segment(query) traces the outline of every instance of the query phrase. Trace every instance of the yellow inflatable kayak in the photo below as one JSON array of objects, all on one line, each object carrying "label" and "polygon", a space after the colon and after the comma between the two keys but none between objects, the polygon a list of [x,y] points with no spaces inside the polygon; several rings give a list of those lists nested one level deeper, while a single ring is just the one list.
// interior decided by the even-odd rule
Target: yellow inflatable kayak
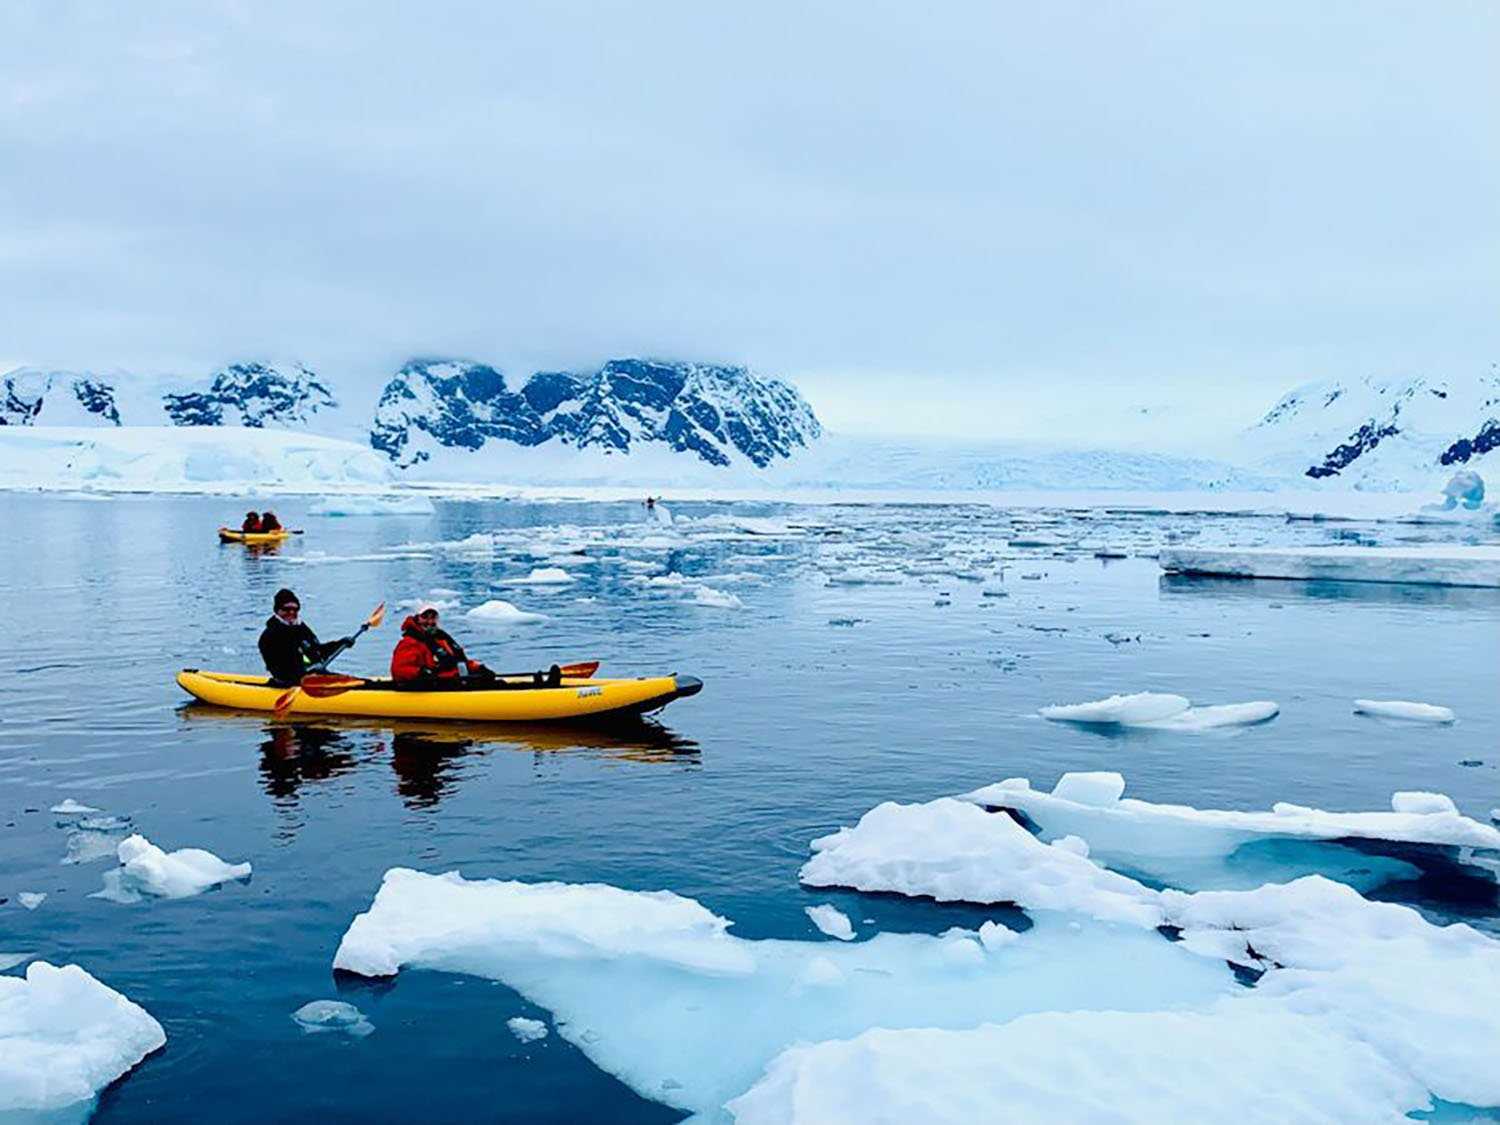
[{"label": "yellow inflatable kayak", "polygon": [[[389,679],[367,679],[355,687],[321,699],[299,691],[285,715],[332,715],[497,722],[538,722],[640,714],[658,709],[674,700],[699,693],[703,682],[692,676],[672,675],[633,679],[564,678],[559,687],[537,687],[528,679],[501,680],[502,686],[473,687],[459,680],[454,687],[399,686]],[[228,708],[269,713],[287,689],[270,684],[266,677],[184,669],[176,677],[179,686],[200,701]]]},{"label": "yellow inflatable kayak", "polygon": [[270,532],[246,532],[224,527],[219,527],[218,534],[220,541],[226,543],[269,544],[282,542],[294,533],[291,529],[281,529]]}]

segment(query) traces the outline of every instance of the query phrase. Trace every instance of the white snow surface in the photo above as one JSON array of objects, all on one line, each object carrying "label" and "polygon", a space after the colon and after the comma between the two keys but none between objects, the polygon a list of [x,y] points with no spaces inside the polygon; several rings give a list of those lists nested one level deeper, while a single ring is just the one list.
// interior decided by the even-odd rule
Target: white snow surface
[{"label": "white snow surface", "polygon": [[1200,547],[1162,547],[1158,559],[1160,567],[1168,573],[1210,576],[1307,580],[1328,580],[1500,588],[1500,546],[1431,545],[1406,547],[1357,547],[1353,546],[1208,548]]},{"label": "white snow surface", "polygon": [[39,489],[216,493],[301,493],[334,490],[389,489],[392,474],[388,462],[371,448],[347,441],[285,430],[222,426],[73,427],[0,426],[0,489]]},{"label": "white snow surface", "polygon": [[820,904],[804,908],[806,914],[818,930],[824,934],[842,941],[853,940],[855,933],[848,917],[831,904]]},{"label": "white snow surface", "polygon": [[1426,1091],[1410,1077],[1391,1070],[1371,1047],[1330,1037],[1318,1022],[1283,1011],[1246,1012],[1229,1000],[1205,1011],[1109,1012],[1046,1012],[969,1030],[873,1029],[851,1039],[795,1046],[777,1057],[757,1085],[727,1105],[738,1125],[972,1125],[978,1122],[1107,1122],[1111,1125],[1158,1125],[1163,1121],[1224,1121],[1276,1125],[1304,1122],[1401,1122],[1405,1111],[1427,1105]]},{"label": "white snow surface", "polygon": [[[1041,842],[1009,816],[991,813],[974,804],[949,797],[918,805],[886,802],[867,812],[855,826],[812,841],[813,855],[798,875],[804,885],[925,896],[941,901],[1012,903],[1026,908],[1075,912],[1103,921],[1154,927],[1163,919],[1153,893],[1132,880],[1103,869],[1069,844]],[[1119,775],[1070,775],[1103,778]]]},{"label": "white snow surface", "polygon": [[[1418,804],[1399,793],[1393,799],[1393,811],[1333,812],[1282,802],[1269,811],[1211,810],[1125,798],[1109,801],[1073,799],[1078,774],[1064,774],[1050,794],[1031,788],[1027,779],[1010,779],[967,793],[960,799],[987,808],[1018,810],[1037,826],[1044,841],[1075,835],[1089,842],[1091,857],[1107,866],[1180,887],[1253,887],[1268,879],[1317,872],[1366,888],[1415,871],[1405,862],[1333,843],[1346,838],[1453,850],[1462,863],[1469,848],[1484,854],[1500,853],[1500,830],[1462,815],[1441,795],[1425,795]],[[1472,866],[1476,877],[1491,869],[1477,863]],[[1114,774],[1119,790],[1124,791],[1124,777]]]},{"label": "white snow surface", "polygon": [[549,1030],[545,1022],[527,1017],[517,1016],[506,1020],[507,1027],[518,1040],[524,1043],[538,1041],[547,1037]]},{"label": "white snow surface", "polygon": [[491,599],[469,610],[465,615],[467,619],[489,625],[512,625],[537,624],[547,620],[546,615],[522,610],[510,602],[500,599]]},{"label": "white snow surface", "polygon": [[204,849],[186,848],[167,853],[138,833],[120,842],[117,853],[122,867],[106,875],[106,887],[95,896],[123,902],[134,902],[145,896],[175,899],[194,896],[212,887],[228,881],[248,878],[253,870],[250,863],[230,864]]},{"label": "white snow surface", "polygon": [[1448,707],[1419,702],[1388,700],[1355,699],[1354,704],[1354,713],[1392,719],[1433,724],[1450,724],[1456,721],[1455,713]]},{"label": "white snow surface", "polygon": [[23,977],[0,976],[0,1111],[54,1111],[83,1104],[166,1042],[162,1026],[147,1012],[76,965],[57,967],[44,961],[32,961]]}]

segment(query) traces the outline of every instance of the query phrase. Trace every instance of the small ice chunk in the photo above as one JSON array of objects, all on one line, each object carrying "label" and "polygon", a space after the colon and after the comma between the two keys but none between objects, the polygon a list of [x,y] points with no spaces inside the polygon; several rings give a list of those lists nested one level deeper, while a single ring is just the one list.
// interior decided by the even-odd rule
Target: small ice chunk
[{"label": "small ice chunk", "polygon": [[1016,932],[992,920],[981,923],[978,933],[979,940],[984,949],[990,952],[994,952],[1014,942],[1020,935]]},{"label": "small ice chunk", "polygon": [[830,903],[805,908],[805,912],[819,931],[826,935],[842,941],[851,941],[855,935],[849,918]]},{"label": "small ice chunk", "polygon": [[693,602],[700,606],[711,608],[736,609],[743,608],[743,601],[733,593],[721,591],[705,585],[699,585],[694,592]]},{"label": "small ice chunk", "polygon": [[1383,701],[1357,698],[1354,702],[1354,713],[1415,722],[1439,724],[1453,723],[1456,717],[1454,712],[1446,707],[1419,702],[1393,700]]},{"label": "small ice chunk", "polygon": [[533,585],[537,586],[552,585],[565,585],[575,582],[574,577],[561,567],[543,567],[532,569],[527,576],[508,579],[502,584],[511,585]]},{"label": "small ice chunk", "polygon": [[55,814],[68,815],[80,815],[99,812],[98,808],[82,804],[70,797],[65,799],[60,803],[51,807],[50,811]]},{"label": "small ice chunk", "polygon": [[495,625],[509,625],[536,624],[547,620],[546,615],[522,610],[510,602],[499,599],[492,599],[468,611],[466,616],[469,620]]},{"label": "small ice chunk", "polygon": [[252,870],[250,863],[230,864],[204,849],[186,848],[167,853],[137,833],[118,845],[119,869],[106,876],[104,889],[93,896],[126,903],[138,901],[143,895],[174,899],[197,895],[211,887],[228,881],[249,878]]},{"label": "small ice chunk", "polygon": [[1190,701],[1183,696],[1167,693],[1140,692],[1131,694],[1118,694],[1099,701],[1070,705],[1054,705],[1042,707],[1039,712],[1046,719],[1057,721],[1124,725],[1162,720],[1186,711],[1190,708]]},{"label": "small ice chunk", "polygon": [[1191,707],[1187,710],[1163,719],[1139,725],[1155,729],[1189,731],[1203,731],[1229,727],[1253,725],[1268,721],[1279,714],[1279,705],[1273,701],[1252,701],[1243,703],[1198,707]]},{"label": "small ice chunk", "polygon": [[53,1111],[76,1107],[80,1112],[72,1121],[86,1115],[88,1100],[166,1042],[162,1027],[146,1011],[75,965],[57,967],[44,961],[32,961],[23,977],[0,976],[0,1115],[7,1116],[18,1111]]},{"label": "small ice chunk", "polygon": [[547,1037],[549,1030],[547,1024],[542,1021],[526,1017],[518,1016],[506,1020],[507,1027],[518,1040],[524,1043],[539,1041]]},{"label": "small ice chunk", "polygon": [[1052,797],[1094,807],[1107,807],[1116,804],[1123,794],[1126,785],[1122,774],[1110,771],[1064,773],[1052,790]]},{"label": "small ice chunk", "polygon": [[314,1034],[330,1032],[342,1032],[354,1037],[362,1038],[374,1031],[374,1026],[357,1007],[344,1001],[326,1000],[316,1000],[303,1005],[291,1017],[305,1033]]},{"label": "small ice chunk", "polygon": [[29,911],[34,910],[42,904],[48,896],[46,892],[18,892],[17,897],[18,904]]},{"label": "small ice chunk", "polygon": [[1452,799],[1441,793],[1421,791],[1399,791],[1392,794],[1391,805],[1395,813],[1422,814],[1439,814],[1448,813],[1457,814],[1458,810]]}]

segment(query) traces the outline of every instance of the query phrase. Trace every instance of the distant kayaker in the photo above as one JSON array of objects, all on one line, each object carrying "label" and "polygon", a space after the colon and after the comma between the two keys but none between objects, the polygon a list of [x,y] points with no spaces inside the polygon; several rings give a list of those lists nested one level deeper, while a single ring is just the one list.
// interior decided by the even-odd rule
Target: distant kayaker
[{"label": "distant kayaker", "polygon": [[258,647],[273,683],[289,686],[300,682],[305,673],[319,668],[334,655],[343,649],[355,645],[354,636],[327,643],[320,642],[311,628],[300,620],[300,602],[293,591],[283,588],[276,592],[273,602],[273,615],[268,619],[258,642]]},{"label": "distant kayaker", "polygon": [[245,533],[259,533],[262,529],[260,514],[253,510],[248,512],[242,522],[241,531]]},{"label": "distant kayaker", "polygon": [[435,604],[425,603],[403,621],[402,635],[393,652],[391,663],[391,679],[408,682],[426,679],[493,678],[495,674],[480,662],[469,660],[464,651],[452,636],[439,627],[439,610]]},{"label": "distant kayaker", "polygon": [[264,533],[281,530],[282,526],[274,513],[268,510],[262,513],[260,519],[260,531]]}]

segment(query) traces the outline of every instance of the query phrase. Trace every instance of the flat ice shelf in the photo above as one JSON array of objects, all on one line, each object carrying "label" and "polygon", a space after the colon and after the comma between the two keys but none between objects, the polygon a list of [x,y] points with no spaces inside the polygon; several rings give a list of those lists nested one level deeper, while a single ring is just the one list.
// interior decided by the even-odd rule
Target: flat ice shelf
[{"label": "flat ice shelf", "polygon": [[1500,588],[1500,545],[1470,546],[1436,545],[1417,547],[1348,547],[1340,546],[1297,548],[1162,548],[1158,562],[1165,572],[1177,574],[1256,578],[1333,580]]}]

